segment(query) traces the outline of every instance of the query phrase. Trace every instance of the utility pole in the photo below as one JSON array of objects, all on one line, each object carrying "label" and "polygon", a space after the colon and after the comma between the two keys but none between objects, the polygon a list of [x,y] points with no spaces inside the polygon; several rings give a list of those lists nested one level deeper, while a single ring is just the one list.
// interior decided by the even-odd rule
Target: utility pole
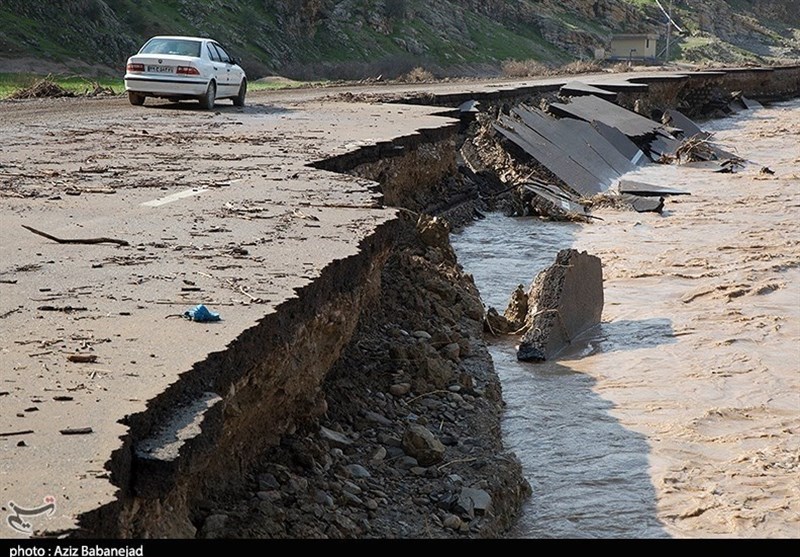
[{"label": "utility pole", "polygon": [[679,33],[683,33],[683,29],[678,26],[672,18],[672,12],[673,0],[670,0],[669,7],[669,11],[666,11],[659,0],[655,0],[658,7],[667,19],[666,26],[666,45],[664,53],[665,62],[669,60],[669,51],[671,35],[671,27],[674,26]]},{"label": "utility pole", "polygon": [[664,61],[668,62],[670,54],[670,45],[671,31],[672,21],[671,17],[672,9],[672,0],[670,0],[668,17],[666,23],[666,40],[665,57]]}]

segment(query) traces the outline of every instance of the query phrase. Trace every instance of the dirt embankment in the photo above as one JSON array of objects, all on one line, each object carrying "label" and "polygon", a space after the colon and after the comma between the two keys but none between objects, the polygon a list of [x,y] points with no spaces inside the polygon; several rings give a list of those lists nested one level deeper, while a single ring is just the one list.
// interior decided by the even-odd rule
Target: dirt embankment
[{"label": "dirt embankment", "polygon": [[442,220],[406,215],[396,249],[382,270],[380,293],[372,309],[362,315],[354,338],[323,384],[325,413],[265,452],[246,486],[240,491],[209,502],[205,514],[198,523],[200,537],[313,538],[405,538],[498,537],[508,530],[530,491],[517,458],[503,449],[500,427],[502,408],[501,388],[482,339],[483,307],[472,280],[459,269],[447,236],[447,226]]}]

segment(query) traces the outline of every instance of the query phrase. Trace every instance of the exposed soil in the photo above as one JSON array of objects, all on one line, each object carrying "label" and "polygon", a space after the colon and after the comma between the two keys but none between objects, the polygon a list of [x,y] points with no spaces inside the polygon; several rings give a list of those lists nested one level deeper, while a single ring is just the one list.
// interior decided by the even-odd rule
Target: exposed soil
[{"label": "exposed soil", "polygon": [[[205,515],[197,518],[201,537],[312,538],[411,538],[496,537],[506,532],[531,489],[521,474],[518,458],[503,449],[499,423],[503,406],[499,382],[481,336],[483,309],[473,282],[457,266],[443,221],[421,220],[415,233],[413,219],[409,216],[399,248],[384,268],[381,303],[362,318],[355,338],[324,384],[326,413],[318,423],[310,423],[265,452],[246,490],[208,503]],[[411,448],[409,438],[420,425],[432,433],[431,452]]]}]

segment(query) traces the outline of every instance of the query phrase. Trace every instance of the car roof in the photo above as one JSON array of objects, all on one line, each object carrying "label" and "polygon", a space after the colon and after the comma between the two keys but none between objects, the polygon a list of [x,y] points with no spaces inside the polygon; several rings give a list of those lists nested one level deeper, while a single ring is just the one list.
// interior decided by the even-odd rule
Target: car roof
[{"label": "car roof", "polygon": [[188,40],[207,41],[218,42],[213,39],[206,37],[185,36],[173,35],[158,35],[150,38],[149,40],[156,39],[183,39]]}]

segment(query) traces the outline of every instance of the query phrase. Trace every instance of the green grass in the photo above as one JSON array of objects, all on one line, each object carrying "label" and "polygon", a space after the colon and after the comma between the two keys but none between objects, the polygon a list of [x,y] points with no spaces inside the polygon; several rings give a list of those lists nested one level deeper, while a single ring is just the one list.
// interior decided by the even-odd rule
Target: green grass
[{"label": "green grass", "polygon": [[[124,93],[124,84],[122,78],[94,77],[89,77],[77,75],[63,76],[45,75],[29,73],[0,73],[0,100],[6,99],[18,91],[32,87],[42,80],[48,80],[77,95],[81,95],[93,90],[96,85],[111,89],[118,94]],[[248,91],[266,91],[297,88],[323,86],[329,82],[323,81],[305,82],[279,77],[275,77],[249,82]]]},{"label": "green grass", "polygon": [[625,0],[626,3],[634,5],[640,7],[657,7],[655,0]]},{"label": "green grass", "polygon": [[604,36],[609,34],[611,32],[606,28],[605,28],[591,20],[579,18],[573,14],[568,12],[561,12],[556,14],[556,17],[566,25],[571,28],[591,32],[597,35]]}]

